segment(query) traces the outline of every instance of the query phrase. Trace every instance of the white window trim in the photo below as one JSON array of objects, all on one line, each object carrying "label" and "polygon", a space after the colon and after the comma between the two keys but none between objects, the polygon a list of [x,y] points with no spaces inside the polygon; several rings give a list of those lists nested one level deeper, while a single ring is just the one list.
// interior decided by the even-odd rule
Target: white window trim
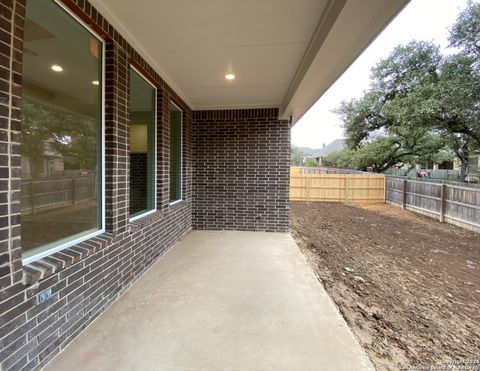
[{"label": "white window trim", "polygon": [[[180,195],[179,199],[171,201],[168,202],[170,206],[174,205],[183,201],[183,142],[184,138],[183,111],[179,106],[172,101],[169,102],[179,110],[181,114],[180,123],[180,132],[181,136],[180,141]],[[169,183],[169,192],[168,196],[170,199],[170,180]],[[170,176],[170,170],[169,168],[169,178]]]},{"label": "white window trim", "polygon": [[[139,74],[140,77],[144,79],[147,83],[153,87],[155,92],[154,107],[154,147],[153,152],[154,164],[153,169],[154,167],[153,175],[154,183],[152,191],[153,193],[153,202],[154,208],[146,211],[140,214],[133,217],[129,218],[129,222],[132,222],[147,216],[156,212],[157,210],[157,181],[158,183],[157,174],[157,96],[158,94],[157,87],[153,84],[144,76],[142,72],[130,64],[130,68]],[[130,170],[128,179],[130,180]]]},{"label": "white window trim", "polygon": [[102,45],[102,80],[101,103],[101,135],[100,139],[101,151],[101,205],[102,212],[101,213],[100,228],[93,232],[51,248],[28,257],[22,258],[22,264],[26,265],[60,251],[84,241],[102,234],[105,233],[105,217],[106,213],[105,206],[105,52],[106,42],[101,36],[92,29],[80,18],[75,14],[64,4],[59,0],[52,0],[69,15],[73,18],[99,41]]}]

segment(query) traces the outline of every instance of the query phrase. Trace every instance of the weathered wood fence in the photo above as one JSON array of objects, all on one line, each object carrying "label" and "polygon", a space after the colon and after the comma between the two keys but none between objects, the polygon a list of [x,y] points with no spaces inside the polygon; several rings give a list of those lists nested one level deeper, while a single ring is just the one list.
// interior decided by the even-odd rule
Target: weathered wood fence
[{"label": "weathered wood fence", "polygon": [[408,179],[404,177],[386,176],[382,174],[361,173],[345,174],[325,174],[299,167],[291,167],[290,197],[291,201],[320,201],[350,203],[386,203],[398,206],[411,211],[439,219],[441,221],[480,232],[480,188],[456,183],[441,183],[437,181]]},{"label": "weathered wood fence", "polygon": [[90,200],[96,198],[98,185],[95,176],[89,175],[90,176],[68,177],[54,179],[48,178],[22,181],[21,187],[22,211],[23,215],[31,214],[68,205],[73,205],[80,202]]},{"label": "weathered wood fence", "polygon": [[290,199],[293,201],[313,201],[340,202],[352,204],[357,203],[385,203],[385,175],[364,173],[356,174],[325,174],[305,173],[301,168],[291,167],[290,192]]},{"label": "weathered wood fence", "polygon": [[480,232],[480,188],[446,184],[442,184],[401,178],[387,177],[386,196],[386,203],[397,205],[405,209],[433,217],[438,218],[441,222],[445,222],[453,224],[479,232]]}]

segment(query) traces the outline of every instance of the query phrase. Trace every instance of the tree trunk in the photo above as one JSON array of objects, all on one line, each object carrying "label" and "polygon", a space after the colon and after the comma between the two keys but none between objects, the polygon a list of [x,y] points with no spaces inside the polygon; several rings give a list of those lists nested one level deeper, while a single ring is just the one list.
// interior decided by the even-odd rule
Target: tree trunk
[{"label": "tree trunk", "polygon": [[460,166],[460,182],[465,182],[466,176],[467,176],[468,164],[468,157],[462,157],[464,158],[459,158],[461,163]]},{"label": "tree trunk", "polygon": [[37,179],[38,177],[38,167],[37,158],[33,156],[29,156],[30,170],[30,175],[31,179]]},{"label": "tree trunk", "polygon": [[455,153],[460,161],[460,174],[459,178],[460,182],[465,182],[465,180],[467,175],[469,155],[470,151],[468,147],[468,143],[465,141],[461,141],[461,138],[457,138],[454,136],[452,136],[453,140],[453,149]]}]

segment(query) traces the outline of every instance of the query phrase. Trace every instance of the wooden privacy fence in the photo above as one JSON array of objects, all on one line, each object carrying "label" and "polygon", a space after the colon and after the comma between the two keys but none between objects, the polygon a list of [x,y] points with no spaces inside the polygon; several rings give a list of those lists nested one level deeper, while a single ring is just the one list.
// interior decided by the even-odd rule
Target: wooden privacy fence
[{"label": "wooden privacy fence", "polygon": [[21,188],[21,210],[23,215],[35,213],[68,205],[74,205],[80,202],[95,199],[97,196],[97,181],[95,176],[89,175],[88,176],[68,177],[53,179],[48,178],[22,181]]},{"label": "wooden privacy fence", "polygon": [[441,222],[445,222],[453,224],[479,232],[480,232],[480,189],[478,188],[447,184],[442,184],[430,182],[391,177],[387,177],[386,185],[386,202],[390,204],[398,205],[405,209],[426,215],[438,218]]},{"label": "wooden privacy fence", "polygon": [[385,203],[385,175],[381,174],[307,174],[303,173],[301,168],[292,168],[290,180],[290,200],[295,201],[318,201],[352,203]]}]

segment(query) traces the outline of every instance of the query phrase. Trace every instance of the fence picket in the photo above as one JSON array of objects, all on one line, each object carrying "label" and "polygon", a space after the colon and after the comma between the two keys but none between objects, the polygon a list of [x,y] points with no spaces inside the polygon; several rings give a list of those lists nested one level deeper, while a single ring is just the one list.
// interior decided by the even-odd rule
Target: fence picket
[{"label": "fence picket", "polygon": [[38,212],[61,207],[68,205],[74,205],[80,202],[96,199],[98,186],[94,175],[85,176],[69,177],[53,179],[46,178],[34,179],[22,182],[22,196],[21,194],[22,204],[21,211],[23,215],[34,214]]},{"label": "fence picket", "polygon": [[351,203],[385,203],[385,176],[382,174],[372,174],[359,172],[351,173],[340,173],[326,174],[319,172],[314,172],[309,169],[309,172],[303,172],[302,168],[296,168],[292,167],[291,171],[290,188],[290,199],[304,201],[321,201]]},{"label": "fence picket", "polygon": [[438,181],[406,179],[402,177],[391,176],[338,169],[330,169],[291,167],[290,200],[295,201],[318,201],[350,203],[389,203],[419,213],[440,219],[440,221],[452,224],[480,232],[480,188],[463,184],[439,182]]},{"label": "fence picket", "polygon": [[[430,182],[426,180],[420,180],[403,179],[395,177],[387,176],[386,202],[419,213],[437,218],[442,222],[453,224],[475,231],[480,232],[480,189],[476,187],[470,187],[462,185],[450,184],[444,184],[436,182]],[[400,193],[401,198],[397,197]]]}]

